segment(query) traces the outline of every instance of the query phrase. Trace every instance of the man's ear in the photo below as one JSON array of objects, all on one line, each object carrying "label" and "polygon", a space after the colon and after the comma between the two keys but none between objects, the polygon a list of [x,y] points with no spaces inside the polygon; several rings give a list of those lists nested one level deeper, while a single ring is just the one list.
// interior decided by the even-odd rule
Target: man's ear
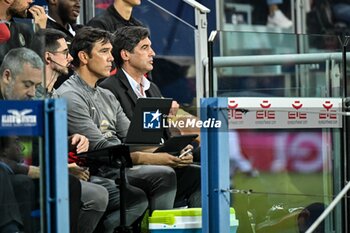
[{"label": "man's ear", "polygon": [[88,62],[88,58],[89,58],[88,54],[84,51],[79,51],[78,54],[79,59],[82,64],[86,65]]},{"label": "man's ear", "polygon": [[129,52],[127,50],[123,49],[120,51],[120,55],[123,60],[124,61],[130,60],[129,59]]},{"label": "man's ear", "polygon": [[44,56],[45,62],[46,64],[50,64],[51,60],[51,58],[49,54],[49,52],[45,52]]},{"label": "man's ear", "polygon": [[1,79],[2,82],[6,84],[10,84],[12,80],[12,75],[10,70],[9,69],[5,69],[2,74]]}]

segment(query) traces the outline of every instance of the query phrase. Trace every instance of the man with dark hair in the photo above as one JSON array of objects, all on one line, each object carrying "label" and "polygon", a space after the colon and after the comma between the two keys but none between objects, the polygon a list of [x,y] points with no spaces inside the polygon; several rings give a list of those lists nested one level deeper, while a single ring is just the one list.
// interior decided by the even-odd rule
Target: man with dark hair
[{"label": "man with dark hair", "polygon": [[88,26],[90,26],[103,29],[112,33],[114,33],[118,29],[127,26],[142,26],[142,23],[134,18],[132,14],[133,7],[137,6],[141,4],[141,0],[114,0],[114,3],[109,6],[104,13],[94,17],[88,22]]},{"label": "man with dark hair", "polygon": [[[155,97],[162,97],[161,93],[158,87],[147,79],[144,75],[153,69],[153,57],[156,55],[151,46],[151,42],[149,38],[149,32],[147,28],[135,26],[136,27],[125,27],[118,30],[115,35],[113,54],[116,60],[118,70],[115,76],[111,76],[100,83],[100,86],[111,91],[119,101],[127,117],[131,119],[138,98]],[[192,154],[188,154],[182,158],[188,160],[189,164],[185,167],[175,168],[177,179],[177,193],[175,203],[187,204],[190,207],[201,207],[200,182],[200,166],[193,165],[193,158]],[[159,161],[147,161],[146,164],[159,164],[168,165],[162,161],[161,156],[158,156]]]},{"label": "man with dark hair", "polygon": [[80,13],[80,0],[46,0],[48,4],[48,17],[47,28],[53,28],[62,31],[67,35],[66,39],[69,45],[74,37],[76,33],[75,31],[80,27],[76,25],[77,18]]},{"label": "man with dark hair", "polygon": [[[52,97],[54,90],[53,85],[56,81],[58,76],[61,74],[68,74],[68,68],[72,59],[65,39],[66,35],[62,32],[55,29],[50,28],[48,29],[44,29],[40,31],[40,36],[43,40],[44,47],[43,56],[45,64],[45,83],[44,81],[45,88],[42,86],[36,90],[37,98],[41,98],[47,96]],[[108,191],[103,186],[87,182],[90,176],[89,171],[79,166],[73,161],[68,165],[70,174],[74,175],[80,179],[82,191],[81,199],[82,203],[78,224],[78,232],[91,233],[94,231],[99,221],[105,212],[108,202]],[[69,138],[70,153],[78,154],[87,150],[88,148],[88,141],[86,137],[78,134],[73,134]],[[87,145],[83,145],[84,142]]]},{"label": "man with dark hair", "polygon": [[[65,98],[68,103],[68,124],[70,133],[84,133],[88,138],[90,142],[90,150],[119,145],[125,137],[129,125],[129,121],[124,115],[118,102],[110,92],[101,88],[96,85],[97,81],[105,77],[109,76],[113,60],[111,40],[112,40],[111,34],[103,30],[86,27],[79,30],[72,43],[70,48],[73,59],[72,63],[75,67],[76,73],[67,80],[57,91],[58,96]],[[142,166],[129,169],[126,172],[128,180],[131,185],[127,185],[126,204],[134,209],[127,209],[126,221],[128,225],[132,224],[135,219],[141,216],[147,207],[147,196],[150,202],[150,206],[151,210],[158,209],[170,209],[176,193],[174,171],[170,168],[162,166]],[[95,171],[91,179],[92,182],[105,186],[109,190],[110,208],[119,208],[119,192],[113,180],[106,178],[115,178],[120,169],[98,165],[96,164],[90,169]],[[131,170],[142,173],[137,177],[139,182],[142,183],[142,189],[134,187],[130,176]],[[137,152],[131,153],[132,159],[150,155],[149,153]],[[106,177],[102,180],[100,177]],[[153,179],[149,179],[150,175]],[[146,198],[144,190],[147,194]]]},{"label": "man with dark hair", "polygon": [[[76,68],[76,75],[73,76],[57,90],[59,96],[64,97],[68,102],[68,111],[69,131],[72,133],[84,132],[89,139],[90,143],[90,149],[96,149],[119,145],[125,138],[130,122],[123,112],[119,103],[109,91],[96,86],[97,81],[105,77],[109,76],[112,63],[114,59],[112,55],[112,38],[110,33],[103,30],[87,27],[80,30],[74,39],[71,47],[73,59],[72,63]],[[144,166],[140,166],[130,169],[126,172],[129,183],[140,188],[147,193],[151,210],[172,208],[172,204],[174,199],[176,190],[175,183],[175,175],[173,169],[167,166],[149,165]],[[143,162],[145,158],[149,157],[154,159],[161,155],[164,160],[175,166],[187,166],[187,162],[165,153],[156,153],[140,152],[131,152],[131,157],[134,164],[148,164]]]},{"label": "man with dark hair", "polygon": [[69,71],[70,64],[72,60],[67,43],[65,39],[67,37],[66,34],[56,29],[48,28],[49,29],[44,29],[37,33],[37,37],[40,38],[42,43],[38,43],[38,46],[35,47],[35,51],[42,56],[45,63],[45,79],[42,86],[38,88],[37,93],[37,97],[45,97],[42,95],[47,94],[46,96],[51,97],[54,91],[54,85],[58,77],[63,74],[68,75]]},{"label": "man with dark hair", "polygon": [[[66,34],[66,40],[69,47],[75,35],[77,30],[83,26],[78,24],[77,23],[77,19],[80,13],[80,6],[81,8],[80,0],[45,0],[48,4],[48,17],[47,28],[52,28],[61,31]],[[73,70],[69,69],[69,73],[60,75],[54,85],[55,88],[57,88],[73,74]]]}]

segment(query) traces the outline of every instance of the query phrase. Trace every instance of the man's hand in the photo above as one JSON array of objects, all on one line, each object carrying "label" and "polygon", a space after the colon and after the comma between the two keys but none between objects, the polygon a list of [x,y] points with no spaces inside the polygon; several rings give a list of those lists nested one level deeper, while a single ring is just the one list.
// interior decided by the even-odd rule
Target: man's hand
[{"label": "man's hand", "polygon": [[190,149],[191,149],[191,151],[187,153],[179,159],[181,160],[179,164],[177,165],[180,167],[188,166],[189,165],[193,163],[193,156],[192,154],[193,146],[189,144],[190,145],[188,145],[182,150],[181,150],[180,154],[182,154],[186,151]]},{"label": "man's hand", "polygon": [[137,157],[142,158],[142,159],[135,163],[135,160],[134,153],[131,154],[134,164],[141,164],[160,165],[169,166],[174,168],[179,167],[183,167],[193,163],[193,157],[190,153],[180,159],[179,157],[166,153],[149,153],[141,152],[139,156]]},{"label": "man's hand", "polygon": [[89,143],[88,139],[84,136],[79,134],[74,134],[69,137],[69,143],[70,151],[74,151],[75,150],[77,154],[88,151],[89,147]]},{"label": "man's hand", "polygon": [[79,166],[75,163],[70,163],[72,164],[68,164],[69,172],[71,174],[75,176],[81,180],[86,181],[90,180],[89,179],[90,174],[88,169],[83,168]]},{"label": "man's hand", "polygon": [[43,7],[42,6],[34,5],[27,10],[33,15],[34,23],[38,25],[40,29],[45,29],[46,27],[48,17],[47,16]]},{"label": "man's hand", "polygon": [[173,117],[176,116],[177,112],[178,111],[180,106],[177,101],[172,101],[172,105],[169,113],[169,117]]},{"label": "man's hand", "polygon": [[155,153],[153,154],[154,158],[154,162],[149,164],[156,165],[164,165],[169,166],[175,168],[181,166],[182,166],[182,159],[181,159],[176,156],[171,155],[167,153]]}]

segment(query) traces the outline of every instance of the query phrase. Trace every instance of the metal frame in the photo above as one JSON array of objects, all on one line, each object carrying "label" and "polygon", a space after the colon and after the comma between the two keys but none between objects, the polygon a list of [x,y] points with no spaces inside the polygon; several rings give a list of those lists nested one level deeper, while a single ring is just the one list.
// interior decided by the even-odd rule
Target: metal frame
[{"label": "metal frame", "polygon": [[194,8],[195,12],[195,23],[197,28],[194,32],[195,38],[195,54],[196,76],[196,92],[197,106],[201,105],[200,104],[200,98],[204,96],[209,96],[208,91],[204,87],[205,83],[208,83],[208,69],[204,68],[202,61],[208,57],[207,34],[207,26],[208,24],[207,19],[207,15],[211,10],[197,2],[193,0],[182,0]]},{"label": "metal frame", "polygon": [[67,124],[67,113],[66,104],[63,99],[46,99],[44,108],[45,122],[45,152],[41,169],[44,173],[43,179],[44,185],[42,186],[45,195],[43,199],[47,202],[42,206],[45,208],[42,212],[45,216],[42,221],[46,219],[45,228],[42,229],[43,232],[60,233],[70,232],[69,212],[68,174],[67,157],[61,157],[67,155],[68,148],[67,141],[67,135],[68,131]]},{"label": "metal frame", "polygon": [[68,179],[67,154],[68,149],[67,144],[67,114],[65,101],[61,99],[48,99],[46,100],[22,101],[1,101],[0,107],[2,114],[11,109],[20,109],[27,108],[32,111],[32,115],[36,116],[35,124],[29,126],[25,125],[9,126],[0,127],[1,136],[9,136],[13,135],[22,136],[39,137],[40,181],[40,205],[41,211],[40,217],[41,231],[51,233],[69,233],[69,212]]},{"label": "metal frame", "polygon": [[202,195],[202,232],[205,233],[213,232],[228,233],[230,232],[230,199],[229,158],[228,154],[227,121],[227,112],[221,109],[226,109],[227,105],[227,98],[205,98],[201,100],[201,120],[205,121],[210,118],[221,120],[222,124],[220,129],[215,129],[201,128],[201,173]]}]

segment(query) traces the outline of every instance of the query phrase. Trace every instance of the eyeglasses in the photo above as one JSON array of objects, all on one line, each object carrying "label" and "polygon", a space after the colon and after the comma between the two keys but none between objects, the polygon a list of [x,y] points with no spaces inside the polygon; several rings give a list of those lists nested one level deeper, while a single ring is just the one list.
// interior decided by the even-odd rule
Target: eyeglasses
[{"label": "eyeglasses", "polygon": [[66,49],[62,51],[49,51],[49,52],[54,54],[59,53],[65,55],[66,60],[67,59],[69,55],[69,49]]}]

